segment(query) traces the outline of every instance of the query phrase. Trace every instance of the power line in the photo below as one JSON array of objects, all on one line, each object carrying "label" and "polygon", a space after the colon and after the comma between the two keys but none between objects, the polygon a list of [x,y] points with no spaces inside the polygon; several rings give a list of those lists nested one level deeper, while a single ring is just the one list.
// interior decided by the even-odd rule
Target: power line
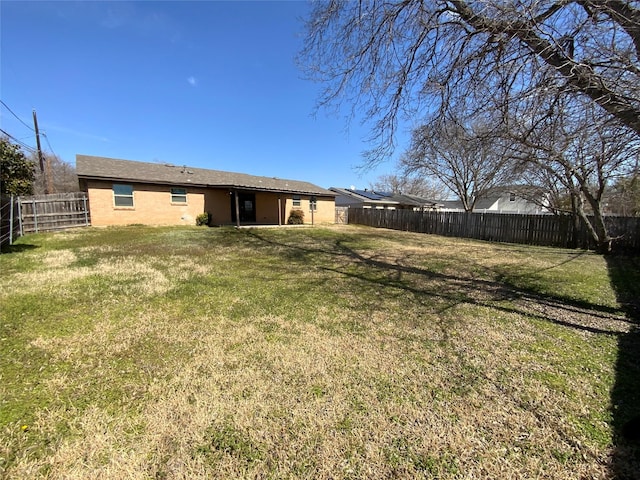
[{"label": "power line", "polygon": [[11,114],[25,126],[31,130],[32,131],[34,131],[33,127],[32,127],[26,123],[15,114],[1,99],[0,102]]},{"label": "power line", "polygon": [[2,133],[11,139],[23,148],[31,152],[32,153],[36,153],[37,151],[36,149],[23,142],[10,134],[4,130],[0,128],[0,132]]},{"label": "power line", "polygon": [[58,156],[53,149],[51,145],[47,135],[46,132],[40,132],[43,137],[44,137],[49,148],[49,149],[54,156]]}]

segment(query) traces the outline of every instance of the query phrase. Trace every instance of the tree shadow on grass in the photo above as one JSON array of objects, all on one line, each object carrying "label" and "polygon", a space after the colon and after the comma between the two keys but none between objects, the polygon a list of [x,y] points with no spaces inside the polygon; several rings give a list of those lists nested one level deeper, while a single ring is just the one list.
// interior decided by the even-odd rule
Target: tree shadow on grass
[{"label": "tree shadow on grass", "polygon": [[15,244],[11,245],[6,245],[1,248],[0,254],[5,254],[18,253],[27,251],[39,248],[39,245],[27,244]]},{"label": "tree shadow on grass", "polygon": [[[557,295],[543,294],[533,288],[518,285],[508,278],[493,271],[493,279],[479,278],[439,272],[412,265],[410,259],[365,256],[347,245],[348,237],[337,237],[323,246],[290,244],[271,239],[249,229],[246,234],[259,241],[280,249],[280,254],[286,256],[290,261],[311,264],[315,262],[319,254],[331,262],[319,261],[317,268],[377,286],[394,288],[413,294],[417,301],[430,297],[440,301],[441,309],[435,313],[441,313],[460,304],[467,304],[485,307],[508,313],[516,313],[588,333],[618,336],[629,330],[629,323],[633,324],[635,320],[621,316],[618,309]],[[433,284],[428,286],[409,277],[433,280]],[[354,265],[364,268],[354,270]]]},{"label": "tree shadow on grass", "polygon": [[606,257],[610,280],[619,302],[624,308],[631,325],[629,331],[618,338],[618,355],[616,363],[615,383],[611,393],[611,403],[614,434],[614,448],[612,467],[614,478],[622,480],[631,479],[640,479],[640,256],[623,256],[611,255]]},{"label": "tree shadow on grass", "polygon": [[[412,295],[416,302],[435,303],[440,307],[433,312],[440,315],[460,304],[468,304],[521,315],[573,329],[587,334],[612,336],[618,339],[618,352],[615,383],[611,393],[612,425],[614,433],[613,454],[610,473],[613,479],[640,479],[640,391],[640,257],[606,256],[611,283],[623,310],[593,303],[540,292],[534,288],[518,285],[517,281],[494,272],[488,279],[453,275],[413,265],[410,258],[365,255],[348,246],[349,237],[338,237],[323,245],[299,245],[280,242],[254,232],[248,232],[254,239],[271,245],[293,262],[299,262],[352,279],[374,288],[387,287],[398,289]],[[635,418],[639,421],[631,435],[637,439],[628,439],[622,434],[628,421]],[[441,325],[442,332],[446,336],[447,326]],[[416,277],[434,282],[415,281]]]}]

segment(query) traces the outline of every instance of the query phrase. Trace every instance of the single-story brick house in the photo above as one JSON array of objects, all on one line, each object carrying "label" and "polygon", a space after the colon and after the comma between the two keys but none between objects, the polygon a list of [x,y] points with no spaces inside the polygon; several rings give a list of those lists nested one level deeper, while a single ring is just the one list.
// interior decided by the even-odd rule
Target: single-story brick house
[{"label": "single-story brick house", "polygon": [[92,226],[137,224],[158,225],[194,225],[197,216],[205,212],[209,213],[212,225],[248,225],[255,224],[278,225],[286,224],[291,210],[301,210],[304,215],[304,223],[335,223],[335,193],[307,182],[157,163],[149,163],[84,155],[76,155],[76,170],[82,190],[88,193]]}]

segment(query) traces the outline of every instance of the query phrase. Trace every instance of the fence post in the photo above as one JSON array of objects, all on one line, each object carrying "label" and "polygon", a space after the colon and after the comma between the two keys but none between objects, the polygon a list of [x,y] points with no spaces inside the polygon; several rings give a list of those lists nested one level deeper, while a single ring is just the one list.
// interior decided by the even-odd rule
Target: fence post
[{"label": "fence post", "polygon": [[32,199],[32,206],[34,221],[34,225],[35,233],[38,233],[38,228],[36,203],[35,199]]},{"label": "fence post", "polygon": [[85,221],[85,226],[89,226],[88,214],[87,207],[87,199],[86,195],[87,194],[83,195],[83,205]]},{"label": "fence post", "polygon": [[9,205],[10,209],[10,213],[9,232],[9,245],[13,245],[13,241],[14,215],[14,198],[13,193],[10,197]]},{"label": "fence post", "polygon": [[21,197],[19,196],[17,197],[18,207],[18,212],[19,230],[20,236],[24,236],[22,216],[22,208]]}]

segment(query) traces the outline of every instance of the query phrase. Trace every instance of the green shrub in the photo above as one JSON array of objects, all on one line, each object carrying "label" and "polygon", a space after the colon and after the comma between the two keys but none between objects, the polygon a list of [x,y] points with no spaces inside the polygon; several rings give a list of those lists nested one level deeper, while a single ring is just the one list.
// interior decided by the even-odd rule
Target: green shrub
[{"label": "green shrub", "polygon": [[289,219],[288,217],[287,224],[293,225],[296,224],[304,224],[304,213],[302,210],[292,209],[290,212]]},{"label": "green shrub", "polygon": [[204,212],[196,217],[196,225],[199,226],[208,226],[210,222],[210,215],[208,212]]}]

